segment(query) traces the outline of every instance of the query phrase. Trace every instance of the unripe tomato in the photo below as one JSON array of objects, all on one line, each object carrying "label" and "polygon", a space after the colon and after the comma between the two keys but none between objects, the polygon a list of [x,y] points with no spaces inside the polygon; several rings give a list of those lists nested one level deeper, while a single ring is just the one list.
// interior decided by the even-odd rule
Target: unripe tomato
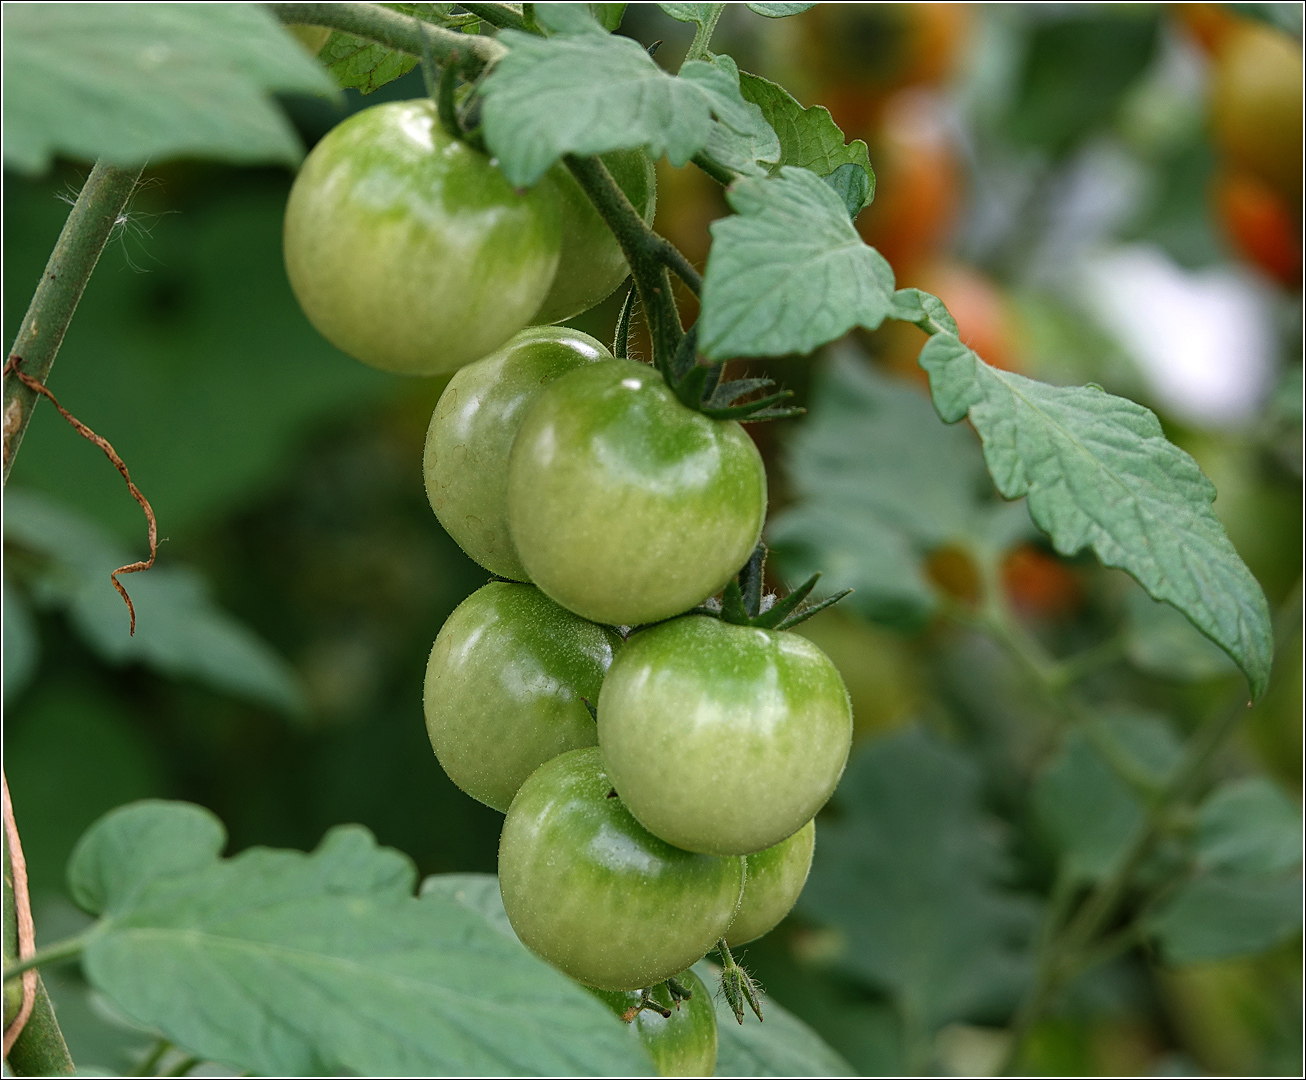
[{"label": "unripe tomato", "polygon": [[632,813],[651,833],[683,849],[719,855],[747,855],[773,846],[801,829],[829,799],[842,773],[851,746],[852,716],[847,693],[835,666],[814,643],[796,634],[732,625],[710,616],[692,615],[651,626],[630,636],[610,668],[597,703],[599,744],[613,784]]},{"label": "unripe tomato", "polygon": [[750,556],[760,534],[766,507],[766,478],[762,460],[751,439],[737,423],[710,419],[680,403],[656,369],[628,359],[579,366],[547,387],[526,414],[509,457],[508,510],[512,539],[531,580],[558,603],[591,620],[620,626],[648,623],[686,611],[721,589]]},{"label": "unripe tomato", "polygon": [[1300,207],[1302,192],[1302,89],[1303,63],[1301,47],[1284,33],[1248,19],[1231,32],[1224,42],[1213,73],[1212,110],[1217,145],[1235,166],[1268,182],[1292,207]]},{"label": "unripe tomato", "polygon": [[745,944],[763,936],[780,923],[793,907],[807,880],[814,852],[815,822],[810,820],[803,828],[781,843],[747,856],[744,895],[738,912],[727,933],[727,944],[732,948]]},{"label": "unripe tomato", "polygon": [[644,830],[617,797],[609,797],[612,785],[597,748],[570,751],[541,766],[522,786],[508,811],[499,846],[499,877],[504,907],[514,931],[523,943],[565,973],[587,985],[608,990],[640,989],[668,979],[702,957],[723,936],[737,909],[743,888],[744,860],[695,854],[672,847]]},{"label": "unripe tomato", "polygon": [[286,266],[292,288],[309,321],[333,344],[361,361],[390,372],[419,375],[448,374],[497,348],[529,323],[551,286],[559,257],[561,216],[557,191],[548,178],[526,192],[517,192],[485,156],[442,130],[429,99],[382,104],[352,115],[327,134],[306,158],[288,198],[284,234]]},{"label": "unripe tomato", "polygon": [[[560,258],[552,286],[532,321],[536,323],[556,323],[573,317],[601,302],[629,275],[629,269],[615,237],[565,166],[560,164],[549,173],[559,194],[562,219]],[[656,177],[653,164],[642,149],[614,151],[600,156],[618,185],[647,224],[652,224],[656,208]]]},{"label": "unripe tomato", "polygon": [[590,623],[559,607],[531,585],[493,581],[468,597],[447,619],[434,644],[425,676],[424,709],[428,734],[440,764],[458,787],[482,803],[505,812],[522,783],[543,763],[568,750],[596,745],[596,722],[582,700],[596,701],[604,675],[622,639],[612,630]]},{"label": "unripe tomato", "polygon": [[671,1012],[669,1019],[650,1008],[639,1009],[641,990],[615,991],[590,990],[619,1016],[634,1025],[642,1044],[652,1059],[659,1076],[712,1076],[715,1069],[718,1045],[717,1022],[711,992],[693,970],[685,970],[675,978],[692,996],[686,1001],[675,1000],[664,982],[652,988],[650,996],[659,1005]]},{"label": "unripe tomato", "polygon": [[443,527],[471,558],[498,576],[520,581],[530,580],[510,537],[507,513],[508,456],[525,413],[546,386],[569,370],[602,359],[612,359],[608,350],[597,340],[569,328],[531,327],[516,335],[505,347],[457,371],[441,395],[429,425],[422,461],[428,499]]}]

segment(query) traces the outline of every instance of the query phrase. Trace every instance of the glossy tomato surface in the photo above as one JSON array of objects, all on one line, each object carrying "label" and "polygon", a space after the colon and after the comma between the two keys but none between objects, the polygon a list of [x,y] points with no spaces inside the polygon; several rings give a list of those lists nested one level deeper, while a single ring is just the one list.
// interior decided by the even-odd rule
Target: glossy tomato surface
[{"label": "glossy tomato surface", "polygon": [[744,861],[737,858],[721,858],[682,851],[649,834],[611,792],[612,785],[597,748],[570,751],[544,764],[524,783],[508,811],[500,841],[499,878],[505,909],[515,933],[529,948],[570,976],[590,986],[612,991],[649,987],[684,970],[716,944],[734,917],[743,887]]},{"label": "glossy tomato surface", "polygon": [[547,385],[573,368],[612,356],[602,344],[585,334],[563,327],[531,327],[517,334],[503,348],[457,371],[440,397],[428,428],[422,464],[428,498],[443,527],[470,557],[496,575],[518,581],[530,580],[509,535],[507,512],[508,454],[526,411]]},{"label": "glossy tomato surface", "polygon": [[635,817],[652,833],[685,850],[722,855],[747,855],[770,847],[796,833],[827,802],[841,776],[851,744],[852,718],[847,692],[835,666],[813,642],[796,634],[732,625],[709,616],[690,615],[641,630],[624,643],[604,682],[598,705],[599,744],[613,784]]},{"label": "glossy tomato surface", "polygon": [[[553,283],[533,321],[537,323],[555,323],[572,317],[594,306],[613,292],[629,274],[627,263],[614,236],[565,166],[559,163],[549,174],[559,194],[562,215],[561,252]],[[600,155],[612,176],[646,224],[652,224],[656,208],[656,181],[653,163],[641,149],[616,151]]]},{"label": "glossy tomato surface", "polygon": [[596,724],[581,698],[594,702],[621,638],[611,630],[586,621],[559,607],[531,585],[492,581],[468,598],[448,617],[432,648],[425,677],[424,708],[428,733],[439,762],[456,785],[475,799],[504,812],[521,785],[541,764],[566,751],[596,744]]},{"label": "glossy tomato surface", "polygon": [[747,869],[744,895],[738,912],[725,938],[730,947],[746,944],[768,933],[789,913],[803,889],[811,867],[815,838],[815,822],[810,820],[802,829],[778,844],[746,857]]},{"label": "glossy tomato surface", "polygon": [[635,1027],[660,1076],[712,1076],[715,1069],[718,1045],[718,1030],[712,995],[700,977],[693,970],[686,970],[675,976],[680,985],[691,993],[689,1000],[676,1000],[664,982],[652,988],[650,997],[672,1014],[668,1019],[650,1008],[638,1009],[641,999],[641,990],[621,991],[590,990],[618,1014]]},{"label": "glossy tomato surface", "polygon": [[429,99],[382,104],[354,114],[327,134],[307,157],[290,193],[285,216],[284,245],[287,274],[306,317],[330,342],[359,360],[387,371],[418,375],[447,374],[493,351],[528,324],[550,288],[559,257],[561,216],[557,191],[547,179],[526,192],[516,192],[486,156],[443,132]]},{"label": "glossy tomato surface", "polygon": [[760,534],[766,507],[766,478],[762,460],[750,438],[737,423],[712,420],[680,403],[655,369],[628,359],[585,365],[559,378],[541,394],[524,418],[509,459],[508,510],[513,541],[531,580],[560,604],[594,621],[633,626],[682,613],[720,590],[751,554]]}]

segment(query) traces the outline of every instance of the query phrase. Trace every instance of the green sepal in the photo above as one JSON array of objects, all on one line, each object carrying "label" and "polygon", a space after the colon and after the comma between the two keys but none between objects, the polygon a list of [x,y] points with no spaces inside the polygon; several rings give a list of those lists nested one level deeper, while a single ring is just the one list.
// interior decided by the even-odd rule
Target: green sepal
[{"label": "green sepal", "polygon": [[794,611],[811,592],[821,576],[819,572],[814,574],[801,586],[783,599],[776,602],[769,610],[754,617],[753,625],[765,628],[774,628],[783,621],[790,613]]},{"label": "green sepal", "polygon": [[842,591],[797,612],[793,615],[777,624],[774,628],[779,631],[788,630],[825,609],[835,604],[855,590],[847,588]]},{"label": "green sepal", "polygon": [[783,390],[776,393],[746,404],[724,408],[703,407],[698,410],[711,419],[724,420],[736,420],[740,422],[773,419],[803,414],[806,410],[795,407],[776,409],[772,407],[777,403],[793,396],[793,390]]}]

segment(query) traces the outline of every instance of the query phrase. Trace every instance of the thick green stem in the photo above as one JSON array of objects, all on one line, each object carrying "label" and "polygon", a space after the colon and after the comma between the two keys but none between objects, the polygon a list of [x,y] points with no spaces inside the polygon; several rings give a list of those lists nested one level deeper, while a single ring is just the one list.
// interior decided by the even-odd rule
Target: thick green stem
[{"label": "thick green stem", "polygon": [[[141,168],[121,168],[101,162],[94,166],[67,219],[35,291],[9,355],[21,359],[23,373],[45,384],[67,329],[89,279],[116,226],[141,173]],[[38,395],[11,373],[4,379],[3,479],[6,483],[15,457],[29,423]]]},{"label": "thick green stem", "polygon": [[666,376],[684,334],[672,292],[667,266],[668,250],[676,250],[648,227],[599,158],[568,155],[563,159],[568,168],[613,233],[626,258],[636,284],[650,330],[655,364]]},{"label": "thick green stem", "polygon": [[16,1076],[72,1076],[76,1070],[43,982],[38,975],[34,1008],[26,1024],[11,1050],[7,1062]]},{"label": "thick green stem", "polygon": [[724,186],[728,186],[738,177],[735,173],[716,162],[705,154],[700,152],[692,157],[692,161],[699,169]]},{"label": "thick green stem", "polygon": [[442,64],[474,58],[481,67],[496,61],[506,53],[505,47],[491,37],[461,33],[432,25],[374,3],[270,3],[265,5],[284,23],[322,26],[360,36],[421,58],[427,47],[436,61]]}]

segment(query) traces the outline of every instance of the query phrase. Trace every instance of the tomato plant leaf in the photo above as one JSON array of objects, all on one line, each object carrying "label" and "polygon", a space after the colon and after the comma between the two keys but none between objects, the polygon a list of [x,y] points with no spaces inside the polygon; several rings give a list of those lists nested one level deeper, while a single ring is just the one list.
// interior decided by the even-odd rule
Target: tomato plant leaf
[{"label": "tomato plant leaf", "polygon": [[779,164],[805,168],[824,178],[846,164],[856,165],[866,173],[868,185],[858,212],[874,200],[875,175],[870,163],[866,143],[860,140],[846,145],[844,136],[824,106],[804,107],[781,86],[755,75],[740,73],[741,94],[747,101],[758,106],[780,140],[781,148]]},{"label": "tomato plant leaf", "polygon": [[128,4],[21,4],[6,12],[4,52],[4,155],[6,166],[28,173],[44,172],[57,154],[83,160],[103,159],[126,166],[187,155],[242,162],[297,162],[304,152],[294,129],[270,95],[277,90],[330,95],[335,89],[325,71],[264,8],[250,4]]},{"label": "tomato plant leaf", "polygon": [[1147,927],[1158,939],[1165,959],[1179,965],[1261,953],[1300,932],[1302,883],[1300,875],[1245,878],[1203,873],[1180,887],[1171,900],[1147,921]]},{"label": "tomato plant leaf", "polygon": [[[986,482],[979,444],[965,428],[940,428],[928,398],[914,387],[874,372],[855,352],[839,350],[814,383],[809,420],[796,430],[785,448],[784,468],[795,498],[791,506],[771,519],[766,537],[787,577],[797,582],[820,570],[823,593],[853,587],[854,593],[843,602],[871,620],[904,627],[919,627],[937,607],[937,592],[922,568],[927,552],[984,533],[990,511],[1006,511],[1007,505],[981,501],[978,496]],[[1033,529],[1022,509],[1023,523],[1011,539]]]},{"label": "tomato plant leaf", "polygon": [[341,87],[358,89],[362,94],[369,94],[413,69],[419,61],[417,57],[347,33],[335,31],[317,56]]},{"label": "tomato plant leaf", "polygon": [[885,259],[861,240],[839,195],[813,173],[803,168],[783,167],[778,176],[764,180],[744,176],[731,185],[726,196],[736,213],[711,224],[713,239],[704,280],[699,348],[708,359],[725,360],[740,356],[774,356],[808,353],[859,326],[874,330],[889,315],[893,290],[893,271]]},{"label": "tomato plant leaf", "polygon": [[542,38],[505,30],[498,38],[511,48],[485,82],[484,126],[487,144],[512,183],[529,187],[565,153],[586,155],[645,146],[655,158],[665,153],[673,165],[682,165],[706,145],[713,115],[734,130],[749,134],[756,122],[727,71],[703,60],[686,63],[677,77],[664,72],[636,41],[616,35],[581,34]]},{"label": "tomato plant leaf", "polygon": [[[748,129],[737,131],[718,120],[712,120],[705,149],[707,155],[726,168],[740,174],[765,178],[781,158],[781,147],[777,136],[757,105],[745,100],[744,106],[749,119]],[[712,65],[728,74],[737,94],[740,86],[740,73],[733,59],[724,53],[712,58]]]},{"label": "tomato plant leaf", "polygon": [[979,770],[968,758],[920,730],[914,729],[866,744],[854,756],[834,799],[839,815],[823,823],[809,882],[798,904],[808,918],[838,930],[847,942],[837,962],[846,971],[893,995],[902,1015],[911,1016],[927,1037],[944,1024],[979,1009],[998,1011],[1012,1006],[1030,974],[1029,938],[1036,918],[1032,902],[999,886],[1011,871],[993,822],[981,812]]},{"label": "tomato plant leaf", "polygon": [[587,6],[603,28],[610,32],[614,32],[620,27],[627,5],[626,3],[591,3]]},{"label": "tomato plant leaf", "polygon": [[723,10],[726,5],[722,3],[658,3],[658,7],[666,14],[679,22],[692,22],[701,26],[707,24]]},{"label": "tomato plant leaf", "polygon": [[1056,387],[989,366],[950,332],[931,336],[920,355],[939,415],[949,424],[968,416],[981,438],[989,471],[1004,498],[1028,497],[1029,513],[1060,554],[1070,556],[1089,546],[1105,565],[1125,569],[1155,598],[1171,603],[1228,653],[1246,675],[1255,698],[1265,692],[1274,650],[1268,605],[1262,589],[1235,550],[1212,507],[1216,490],[1190,456],[1167,440],[1155,415],[1144,407],[1094,387]]},{"label": "tomato plant leaf", "polygon": [[28,491],[10,489],[5,496],[4,530],[6,542],[24,548],[42,561],[33,581],[33,599],[41,606],[65,610],[77,635],[103,659],[113,664],[144,663],[168,677],[193,677],[219,690],[263,702],[292,713],[305,709],[300,680],[288,663],[253,632],[214,604],[201,577],[186,567],[158,566],[146,572],[121,577],[137,609],[136,635],[130,635],[126,607],[110,583],[110,572],[134,560],[133,556],[92,521],[50,499]]},{"label": "tomato plant leaf", "polygon": [[1265,777],[1248,777],[1221,784],[1204,802],[1198,815],[1197,848],[1199,863],[1205,868],[1225,873],[1246,876],[1280,873],[1300,863],[1302,856],[1302,820],[1300,811],[1275,783]]},{"label": "tomato plant leaf", "polygon": [[1223,650],[1194,627],[1192,623],[1170,604],[1154,601],[1141,589],[1132,589],[1126,603],[1126,621],[1124,633],[1126,656],[1130,663],[1141,671],[1168,679],[1187,682],[1217,678],[1237,672],[1234,664]]},{"label": "tomato plant leaf", "polygon": [[815,2],[751,2],[746,4],[749,10],[768,18],[781,18],[799,14],[817,5]]},{"label": "tomato plant leaf", "polygon": [[556,34],[603,34],[607,32],[606,28],[600,23],[593,10],[594,5],[579,3],[550,3],[538,5],[534,9],[534,18],[542,26]]},{"label": "tomato plant leaf", "polygon": [[[714,1001],[718,1024],[718,1055],[715,1075],[748,1077],[771,1076],[856,1076],[855,1070],[815,1032],[802,1021],[767,997],[763,996],[764,1022],[759,1021],[751,1012],[745,1011],[743,1023],[739,1024],[723,995],[716,995]],[[720,985],[721,968],[705,958],[692,968],[710,988]]]},{"label": "tomato plant leaf", "polygon": [[359,825],[334,828],[313,853],[255,848],[228,859],[217,858],[226,836],[213,815],[189,804],[149,802],[118,808],[91,827],[70,860],[69,877],[76,896],[101,917],[82,956],[86,978],[122,1015],[162,1033],[182,1049],[218,1063],[267,1075],[555,1074],[646,1075],[650,1072],[636,1041],[598,1000],[459,904],[439,895],[412,896],[417,872],[405,855],[378,845]]},{"label": "tomato plant leaf", "polygon": [[870,181],[865,170],[853,163],[844,163],[823,178],[829,187],[838,194],[848,211],[850,218],[854,218],[860,210],[869,201]]}]

